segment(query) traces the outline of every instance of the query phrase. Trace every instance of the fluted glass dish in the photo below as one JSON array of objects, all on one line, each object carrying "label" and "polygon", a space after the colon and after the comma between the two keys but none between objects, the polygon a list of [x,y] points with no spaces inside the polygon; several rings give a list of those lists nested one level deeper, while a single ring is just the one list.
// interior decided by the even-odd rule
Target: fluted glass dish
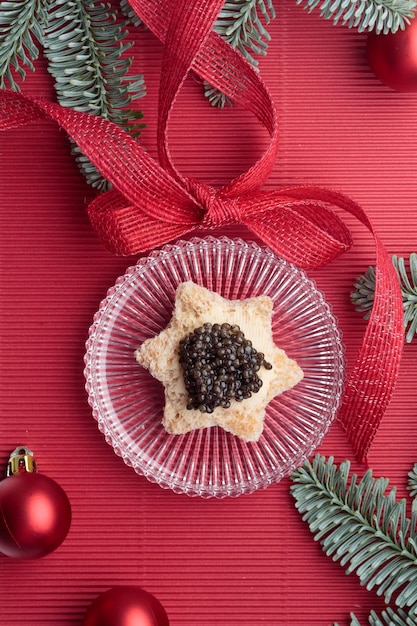
[{"label": "fluted glass dish", "polygon": [[[108,444],[140,475],[176,492],[205,497],[221,497],[247,494],[276,482],[288,475],[316,449],[335,417],[341,400],[344,372],[343,346],[335,318],[314,282],[300,269],[273,254],[268,248],[238,239],[207,237],[168,245],[144,258],[125,272],[109,290],[94,318],[86,345],[85,366],[86,388],[93,415]],[[181,435],[168,435],[161,423],[164,400],[162,385],[135,361],[134,350],[146,339],[154,336],[166,327],[171,318],[177,285],[187,280],[191,280],[229,299],[243,299],[263,294],[272,298],[274,305],[272,323],[274,342],[301,366],[305,378],[293,388],[272,400],[267,408],[263,434],[257,443],[245,443],[217,426]]]}]

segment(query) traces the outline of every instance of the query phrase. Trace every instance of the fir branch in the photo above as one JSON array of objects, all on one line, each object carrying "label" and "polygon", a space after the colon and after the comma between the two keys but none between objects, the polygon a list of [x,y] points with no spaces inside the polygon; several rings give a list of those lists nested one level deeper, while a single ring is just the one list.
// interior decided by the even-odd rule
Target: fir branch
[{"label": "fir branch", "polygon": [[410,497],[415,497],[417,494],[417,463],[413,465],[413,469],[408,473],[408,482],[407,486],[410,492]]},{"label": "fir branch", "polygon": [[264,21],[267,26],[275,16],[275,11],[271,0],[249,0],[233,0],[226,1],[220,12],[214,27],[214,30],[224,38],[231,46],[240,51],[245,58],[256,67],[259,63],[253,54],[265,55],[271,37],[263,23]]},{"label": "fir branch", "polygon": [[357,28],[359,32],[374,30],[378,33],[394,32],[405,27],[413,17],[416,4],[415,0],[295,0],[298,5],[304,3],[306,9],[310,12],[319,7],[321,17],[332,20],[335,25],[340,22],[350,28]]},{"label": "fir branch", "polygon": [[[417,333],[417,253],[412,253],[409,258],[410,277],[408,276],[404,258],[395,256],[392,257],[392,261],[396,270],[400,284],[403,302],[404,316],[404,328],[406,332],[406,342],[409,344]],[[375,289],[375,270],[371,265],[364,275],[358,277],[354,285],[354,290],[350,294],[352,303],[355,307],[356,311],[364,313],[365,320],[369,317],[373,305]]]},{"label": "fir branch", "polygon": [[350,463],[346,461],[337,468],[331,457],[327,460],[318,454],[311,465],[309,461],[293,473],[291,491],[296,501],[296,506],[326,554],[346,568],[346,574],[355,572],[367,590],[375,589],[388,603],[393,599],[399,608],[407,608],[410,615],[415,617],[417,610],[417,506],[413,507],[411,519],[406,518],[406,505],[404,499],[397,501],[395,487],[386,495],[388,480],[383,478],[373,479],[371,470],[367,471],[361,481],[354,473],[349,480]]},{"label": "fir branch", "polygon": [[[145,92],[143,76],[127,76],[133,58],[123,56],[132,45],[124,41],[127,35],[126,25],[118,23],[116,12],[111,8],[110,4],[85,0],[46,0],[47,22],[44,32],[45,55],[49,61],[48,70],[54,76],[57,98],[61,105],[80,111],[87,112],[106,118],[122,127],[133,135],[138,134],[143,126],[140,122],[143,116],[141,112],[130,108],[132,101],[143,96]],[[78,165],[90,184],[104,190],[108,184],[74,143],[73,149]]]},{"label": "fir branch", "polygon": [[42,42],[42,30],[41,23],[43,19],[43,9],[41,0],[26,0],[28,1],[0,2],[0,88],[8,87],[19,92],[19,86],[14,77],[13,72],[14,70],[23,81],[26,75],[26,69],[34,71],[33,63],[39,55],[38,43]]},{"label": "fir branch", "polygon": [[354,284],[354,291],[352,291],[350,295],[352,304],[354,305],[356,311],[364,313],[364,318],[368,320],[373,306],[375,290],[376,280],[375,268],[370,265],[365,273],[357,278]]},{"label": "fir branch", "polygon": [[[224,38],[232,47],[236,49],[254,66],[259,66],[255,55],[266,55],[270,36],[266,27],[275,16],[275,11],[271,0],[226,0],[221,10],[214,26],[214,30]],[[222,92],[205,81],[204,86],[206,96],[212,105],[222,108],[227,104],[231,106],[232,102]]]}]

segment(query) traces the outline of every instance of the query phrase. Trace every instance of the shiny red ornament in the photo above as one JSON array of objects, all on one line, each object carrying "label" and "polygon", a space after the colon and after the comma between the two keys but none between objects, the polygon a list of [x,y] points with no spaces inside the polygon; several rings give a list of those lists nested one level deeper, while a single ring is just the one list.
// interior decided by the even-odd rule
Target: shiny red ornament
[{"label": "shiny red ornament", "polygon": [[63,541],[67,535],[71,522],[71,506],[65,491],[52,479],[42,474],[37,473],[36,463],[31,452],[26,448],[20,447],[15,450],[10,457],[7,473],[7,477],[0,482],[0,552],[10,557],[21,559],[34,559],[43,557],[55,550]]},{"label": "shiny red ornament", "polygon": [[379,80],[389,87],[399,92],[417,92],[417,19],[413,19],[409,25],[403,30],[399,30],[395,33],[381,34],[377,34],[374,32],[369,33],[367,41],[367,54],[368,62],[372,70]]},{"label": "shiny red ornament", "polygon": [[87,611],[84,619],[83,626],[169,626],[169,620],[166,612],[163,606],[155,596],[137,586],[122,585],[112,587],[98,596],[92,603]]}]

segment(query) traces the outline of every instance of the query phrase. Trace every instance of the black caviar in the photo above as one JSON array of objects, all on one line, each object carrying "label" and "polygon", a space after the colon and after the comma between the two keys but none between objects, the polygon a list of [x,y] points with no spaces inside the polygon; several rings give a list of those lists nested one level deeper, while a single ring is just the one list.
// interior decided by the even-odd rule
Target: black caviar
[{"label": "black caviar", "polygon": [[232,400],[241,401],[250,397],[261,388],[262,382],[257,373],[262,366],[268,369],[272,369],[272,365],[265,360],[264,354],[257,351],[243,333],[238,325],[206,323],[196,329],[179,342],[179,360],[183,370],[184,381],[189,397],[187,409],[197,409],[206,413],[211,413],[218,406],[229,408]]}]

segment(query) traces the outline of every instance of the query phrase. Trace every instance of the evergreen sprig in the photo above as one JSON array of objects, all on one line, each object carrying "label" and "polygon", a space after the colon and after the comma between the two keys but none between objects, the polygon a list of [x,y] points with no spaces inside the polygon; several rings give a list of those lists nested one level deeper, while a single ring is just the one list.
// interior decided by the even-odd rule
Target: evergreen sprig
[{"label": "evergreen sprig", "polygon": [[[404,258],[393,255],[392,261],[397,273],[400,285],[402,295],[404,314],[404,328],[406,332],[406,342],[409,344],[417,333],[417,253],[412,253],[409,258],[409,262],[410,278],[408,275]],[[374,267],[370,266],[365,273],[357,278],[354,285],[354,289],[350,295],[352,303],[357,311],[364,313],[364,318],[368,319],[373,305],[375,290],[375,283],[376,279]]]},{"label": "evergreen sprig", "polygon": [[[408,612],[398,613],[398,621],[387,622],[401,624],[400,619],[417,619],[417,507],[414,501],[410,520],[406,515],[406,499],[397,500],[395,487],[386,493],[389,481],[384,478],[374,479],[371,470],[367,471],[360,481],[355,473],[349,477],[350,464],[347,460],[337,468],[332,457],[327,460],[318,454],[312,462],[307,462],[292,474],[291,492],[296,501],[296,507],[307,523],[316,540],[320,542],[325,553],[346,568],[347,575],[354,571],[367,590],[375,589],[378,595],[383,596],[387,604],[394,601],[397,606]],[[384,624],[384,621],[374,621],[373,624]]]},{"label": "evergreen sprig", "polygon": [[360,32],[373,30],[377,33],[395,32],[399,29],[403,29],[413,16],[416,5],[415,0],[295,0],[298,5],[303,3],[305,8],[310,12],[319,7],[321,18],[332,20],[334,25],[341,23],[351,28],[355,28]]},{"label": "evergreen sprig", "polygon": [[[144,85],[143,76],[127,76],[132,63],[132,58],[123,56],[132,45],[126,42],[127,31],[124,25],[117,21],[117,15],[108,3],[83,1],[47,0],[47,18],[44,33],[44,41],[45,55],[49,61],[48,68],[55,80],[55,88],[58,101],[61,105],[80,111],[92,113],[118,124],[133,135],[137,135],[144,126],[139,122],[143,117],[142,112],[129,108],[132,101],[144,95]],[[101,189],[107,188],[108,183],[75,145],[71,148],[81,170],[90,184]]]},{"label": "evergreen sprig", "polygon": [[[131,103],[145,94],[143,75],[128,76],[133,58],[124,56],[132,44],[125,41],[128,33],[125,23],[120,20],[117,11],[108,3],[86,0],[25,0],[27,1],[0,2],[0,84],[18,90],[19,86],[13,76],[14,68],[22,80],[26,77],[24,67],[34,70],[33,62],[39,54],[39,47],[43,47],[48,63],[48,70],[55,79],[55,88],[58,102],[63,106],[101,116],[117,124],[134,136],[138,135],[143,127],[142,112],[131,107]],[[88,183],[102,190],[109,185],[95,167],[80,151],[78,147],[72,143],[77,162]]]},{"label": "evergreen sprig", "polygon": [[231,46],[239,50],[253,65],[257,66],[258,62],[254,54],[265,55],[266,53],[270,36],[265,26],[275,17],[275,11],[271,0],[226,0],[215,23],[214,30],[220,34]]},{"label": "evergreen sprig", "polygon": [[[230,45],[236,49],[254,66],[258,67],[258,61],[255,55],[266,55],[269,42],[271,38],[266,27],[275,16],[275,10],[271,0],[226,0],[223,6],[214,26],[214,30],[224,38]],[[204,86],[206,96],[212,105],[221,108],[232,102],[222,92],[205,81]]]},{"label": "evergreen sprig", "polygon": [[354,285],[354,289],[350,295],[351,301],[354,306],[356,311],[364,313],[364,319],[369,319],[370,314],[373,306],[375,292],[376,278],[375,268],[373,266],[369,266],[365,273],[356,278]]}]

